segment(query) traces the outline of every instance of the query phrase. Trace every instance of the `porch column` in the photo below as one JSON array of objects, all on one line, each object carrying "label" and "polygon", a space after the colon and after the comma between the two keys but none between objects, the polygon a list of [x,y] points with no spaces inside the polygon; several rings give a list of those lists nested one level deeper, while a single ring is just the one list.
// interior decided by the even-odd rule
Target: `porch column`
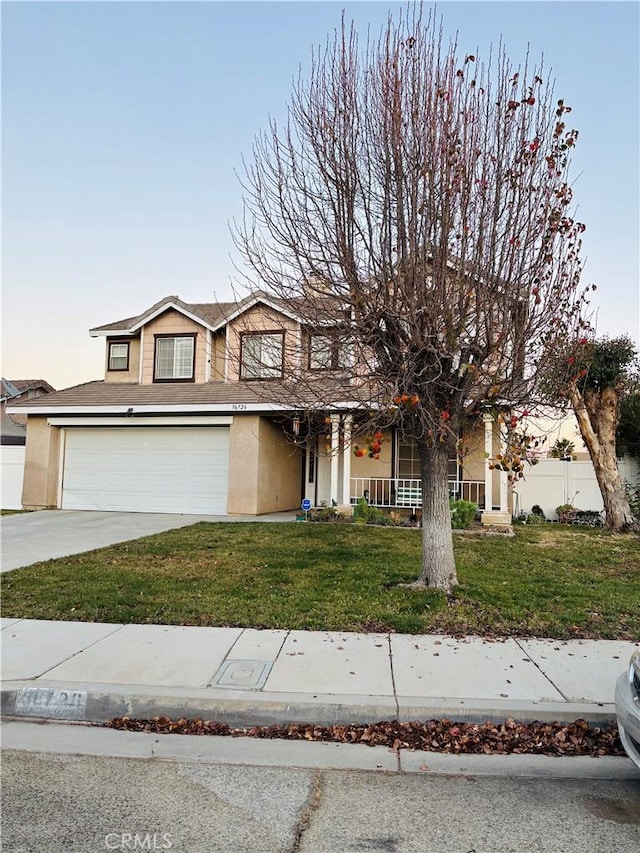
[{"label": "porch column", "polygon": [[330,500],[332,505],[338,505],[339,453],[339,431],[340,415],[332,415],[330,419],[331,421],[331,448],[330,471]]},{"label": "porch column", "polygon": [[[501,470],[499,473],[500,495],[500,511],[503,513],[508,513],[508,476],[507,472]],[[506,443],[503,438],[501,438],[500,445],[502,454],[504,455],[506,451]]]},{"label": "porch column", "polygon": [[489,466],[489,460],[492,455],[493,418],[491,414],[484,414],[483,419],[485,431],[485,461],[484,465],[485,475],[485,512],[493,510],[493,473]]},{"label": "porch column", "polygon": [[[492,455],[493,447],[493,417],[487,413],[483,417],[485,429],[485,509],[482,515],[482,525],[501,528],[509,528],[511,524],[511,515],[508,509],[508,481],[506,472],[499,471],[500,497],[500,509],[493,511],[493,472],[489,467],[489,459]],[[500,448],[503,449],[501,438]]]},{"label": "porch column", "polygon": [[351,439],[352,423],[353,419],[351,415],[346,415],[343,419],[343,474],[342,497],[342,504],[348,506],[351,504],[350,497],[351,453]]}]

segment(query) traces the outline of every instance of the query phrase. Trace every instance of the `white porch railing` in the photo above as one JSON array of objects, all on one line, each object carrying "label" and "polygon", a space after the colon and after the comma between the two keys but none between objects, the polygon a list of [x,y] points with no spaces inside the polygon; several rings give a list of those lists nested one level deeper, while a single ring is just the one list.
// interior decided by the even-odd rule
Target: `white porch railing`
[{"label": "white porch railing", "polygon": [[[422,498],[421,481],[416,479],[370,478],[350,478],[350,501],[353,505],[364,496],[370,506],[394,508],[420,508]],[[459,480],[450,480],[449,485],[451,496],[460,499],[471,501],[480,506],[484,506],[485,481]]]}]

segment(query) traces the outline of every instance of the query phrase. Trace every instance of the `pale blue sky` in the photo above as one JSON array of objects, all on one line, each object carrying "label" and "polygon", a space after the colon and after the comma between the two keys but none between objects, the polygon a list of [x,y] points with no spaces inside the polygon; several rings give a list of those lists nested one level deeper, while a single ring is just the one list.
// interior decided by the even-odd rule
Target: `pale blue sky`
[{"label": "pale blue sky", "polygon": [[[241,190],[234,172],[270,115],[282,115],[298,68],[338,24],[343,6],[363,30],[370,24],[376,33],[395,4],[373,2],[84,2],[3,2],[3,375],[15,379],[43,377],[58,388],[103,376],[103,341],[89,339],[88,328],[140,312],[168,293],[199,302],[229,299],[234,249],[227,222],[241,210]],[[521,61],[529,41],[533,58],[542,53],[556,80],[556,94],[573,106],[572,124],[581,131],[573,169],[578,216],[585,222],[586,281],[596,283],[599,333],[639,335],[638,209],[638,77],[639,6],[635,3],[536,2],[440,2],[446,33],[460,32],[461,51],[485,53],[502,35],[513,62]]]}]

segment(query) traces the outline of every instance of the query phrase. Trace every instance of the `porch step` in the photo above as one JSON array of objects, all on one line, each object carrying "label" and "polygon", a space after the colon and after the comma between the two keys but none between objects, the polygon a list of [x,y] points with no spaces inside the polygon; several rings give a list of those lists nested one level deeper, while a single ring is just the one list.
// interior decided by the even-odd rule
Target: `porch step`
[{"label": "porch step", "polygon": [[481,517],[481,522],[483,526],[511,527],[512,519],[510,511],[488,510],[483,510]]}]

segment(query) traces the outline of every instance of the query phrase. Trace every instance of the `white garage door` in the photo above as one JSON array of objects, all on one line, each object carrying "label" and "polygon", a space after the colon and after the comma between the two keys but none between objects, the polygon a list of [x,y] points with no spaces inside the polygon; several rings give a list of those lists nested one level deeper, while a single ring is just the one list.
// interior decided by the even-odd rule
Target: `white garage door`
[{"label": "white garage door", "polygon": [[142,427],[124,428],[76,428],[66,430],[65,455],[62,491],[62,509],[199,514],[226,514],[228,471],[229,429],[222,427],[162,428]]}]

